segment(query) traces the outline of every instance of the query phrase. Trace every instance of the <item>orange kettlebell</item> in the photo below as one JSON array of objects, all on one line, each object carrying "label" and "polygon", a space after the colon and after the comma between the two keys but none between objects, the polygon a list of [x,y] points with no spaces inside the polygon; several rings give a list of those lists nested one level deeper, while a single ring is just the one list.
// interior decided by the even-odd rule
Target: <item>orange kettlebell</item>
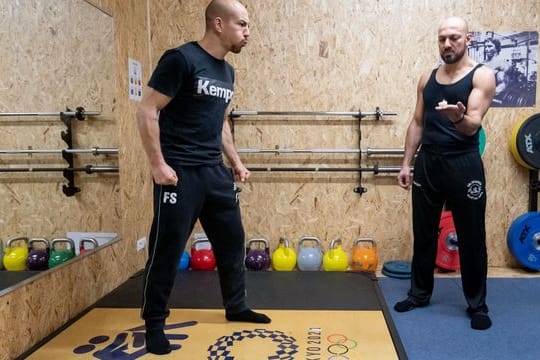
[{"label": "orange kettlebell", "polygon": [[[377,250],[375,241],[371,238],[359,238],[353,241],[353,250],[352,261],[351,266],[352,270],[359,271],[376,271],[378,263],[377,256]],[[366,246],[367,243],[370,246]]]}]

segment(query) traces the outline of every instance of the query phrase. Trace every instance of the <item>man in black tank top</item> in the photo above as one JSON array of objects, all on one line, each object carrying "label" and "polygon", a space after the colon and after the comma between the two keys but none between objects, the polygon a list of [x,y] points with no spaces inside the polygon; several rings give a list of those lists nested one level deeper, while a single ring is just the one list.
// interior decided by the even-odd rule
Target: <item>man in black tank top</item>
[{"label": "man in black tank top", "polygon": [[[472,39],[465,20],[454,17],[444,21],[438,31],[438,41],[440,54],[443,64],[422,76],[418,82],[416,107],[406,135],[404,158],[398,180],[400,186],[408,190],[412,184],[413,226],[414,242],[411,285],[407,299],[395,304],[394,309],[400,313],[428,305],[433,291],[435,262],[437,251],[440,216],[444,205],[452,212],[459,243],[460,267],[464,294],[468,305],[467,312],[471,319],[471,327],[482,331],[491,326],[486,299],[487,260],[485,225],[486,193],[484,169],[478,149],[481,122],[489,107],[495,91],[495,80],[493,72],[490,68],[476,64],[467,54],[467,48]],[[420,146],[414,165],[414,178],[411,174],[410,166]]]},{"label": "man in black tank top", "polygon": [[[243,182],[251,175],[238,156],[227,119],[227,109],[233,95],[234,73],[232,66],[223,59],[228,52],[239,53],[247,43],[249,35],[249,19],[247,9],[237,0],[212,0],[205,10],[206,30],[201,41],[188,43],[164,53],[150,79],[137,112],[139,130],[149,161],[154,184],[154,219],[150,230],[148,259],[144,273],[141,315],[145,322],[146,331],[145,336],[147,352],[158,354],[171,353],[172,347],[164,333],[165,321],[169,314],[168,303],[180,258],[195,224],[198,219],[212,245],[217,265],[224,308],[227,320],[269,324],[268,316],[251,311],[246,304],[244,257],[245,241],[234,177]],[[226,155],[233,169],[226,168],[222,159],[222,152]]]}]

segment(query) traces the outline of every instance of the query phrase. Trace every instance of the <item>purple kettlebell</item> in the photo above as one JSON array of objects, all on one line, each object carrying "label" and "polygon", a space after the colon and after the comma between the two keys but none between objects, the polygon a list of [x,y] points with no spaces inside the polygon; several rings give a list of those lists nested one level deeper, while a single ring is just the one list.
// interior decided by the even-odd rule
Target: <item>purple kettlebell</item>
[{"label": "purple kettlebell", "polygon": [[[270,264],[270,253],[267,239],[261,238],[249,239],[246,246],[246,252],[245,265],[248,270],[257,271],[263,271],[268,269]],[[254,244],[258,244],[255,247]],[[262,243],[264,247],[261,246]]]}]

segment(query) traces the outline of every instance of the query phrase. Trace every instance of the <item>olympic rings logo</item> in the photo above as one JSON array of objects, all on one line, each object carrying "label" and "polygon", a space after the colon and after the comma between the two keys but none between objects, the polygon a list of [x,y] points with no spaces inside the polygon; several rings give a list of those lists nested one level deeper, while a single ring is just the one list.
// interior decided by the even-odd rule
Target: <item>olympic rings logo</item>
[{"label": "olympic rings logo", "polygon": [[327,340],[330,344],[327,348],[328,353],[332,354],[332,356],[328,357],[328,360],[351,360],[346,354],[351,350],[358,346],[358,342],[352,339],[350,339],[345,335],[335,333],[337,334],[331,334],[327,336]]}]

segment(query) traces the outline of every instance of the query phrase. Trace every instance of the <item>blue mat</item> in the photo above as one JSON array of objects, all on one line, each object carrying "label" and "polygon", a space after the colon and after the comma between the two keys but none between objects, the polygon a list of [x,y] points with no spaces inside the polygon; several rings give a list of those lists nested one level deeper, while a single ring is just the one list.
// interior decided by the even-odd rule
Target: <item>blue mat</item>
[{"label": "blue mat", "polygon": [[490,329],[483,331],[470,329],[470,321],[465,312],[467,306],[462,291],[460,278],[437,278],[430,306],[399,314],[392,309],[395,303],[405,298],[411,281],[380,277],[379,285],[390,310],[391,315],[409,359],[414,360],[530,360],[540,360],[540,278],[517,279],[513,278],[489,278],[487,288],[487,300],[493,325]]}]

